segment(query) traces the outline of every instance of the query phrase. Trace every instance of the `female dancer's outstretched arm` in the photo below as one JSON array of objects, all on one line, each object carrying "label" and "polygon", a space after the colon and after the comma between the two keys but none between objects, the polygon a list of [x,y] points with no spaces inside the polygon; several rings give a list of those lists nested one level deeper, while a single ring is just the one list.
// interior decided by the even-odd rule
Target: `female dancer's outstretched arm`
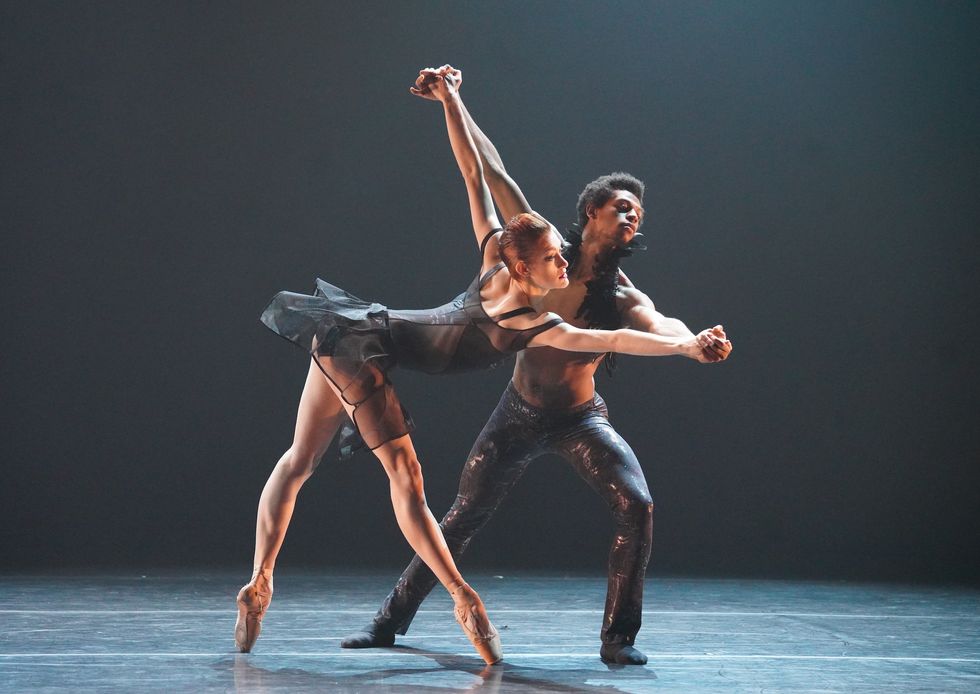
[{"label": "female dancer's outstretched arm", "polygon": [[539,334],[530,341],[529,348],[547,346],[567,351],[586,352],[613,352],[641,356],[665,356],[678,355],[688,357],[704,364],[723,360],[731,350],[731,344],[720,325],[702,331],[696,335],[664,335],[631,329],[601,330],[577,328],[566,323],[561,323],[554,328]]}]

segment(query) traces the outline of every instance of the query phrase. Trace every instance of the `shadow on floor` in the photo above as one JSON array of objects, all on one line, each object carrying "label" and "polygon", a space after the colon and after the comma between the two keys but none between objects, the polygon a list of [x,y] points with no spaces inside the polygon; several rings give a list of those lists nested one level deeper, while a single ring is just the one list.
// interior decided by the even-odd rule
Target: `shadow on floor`
[{"label": "shadow on floor", "polygon": [[374,669],[361,658],[339,669],[335,660],[329,664],[309,661],[298,667],[294,665],[271,669],[256,664],[253,656],[235,655],[214,665],[216,670],[232,675],[234,692],[254,694],[277,691],[328,691],[344,694],[368,691],[404,690],[410,687],[413,692],[479,691],[488,694],[510,694],[516,692],[550,692],[566,694],[587,693],[619,693],[624,690],[608,683],[589,684],[608,673],[634,684],[639,680],[650,682],[656,679],[655,673],[646,667],[602,666],[595,669],[553,669],[511,665],[507,663],[484,667],[472,658],[447,655],[408,647],[397,646],[379,650],[428,658],[432,664]]}]

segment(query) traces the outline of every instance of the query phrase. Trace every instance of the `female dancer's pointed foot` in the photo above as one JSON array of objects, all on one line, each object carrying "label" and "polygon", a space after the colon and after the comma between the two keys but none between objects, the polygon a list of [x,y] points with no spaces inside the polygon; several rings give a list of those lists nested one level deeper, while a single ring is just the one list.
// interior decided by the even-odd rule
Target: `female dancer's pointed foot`
[{"label": "female dancer's pointed foot", "polygon": [[454,611],[455,617],[467,637],[478,653],[489,666],[501,661],[503,657],[500,636],[488,618],[483,604],[477,593],[467,584],[463,583],[450,593],[455,603]]},{"label": "female dancer's pointed foot", "polygon": [[235,643],[239,651],[246,653],[250,652],[261,631],[261,622],[271,602],[272,592],[272,584],[271,575],[264,572],[257,572],[249,583],[240,590],[237,597],[238,616],[235,627]]},{"label": "female dancer's pointed foot", "polygon": [[608,643],[601,646],[600,653],[600,657],[603,662],[614,664],[627,665],[643,665],[647,663],[647,656],[639,650],[628,644],[616,643]]}]

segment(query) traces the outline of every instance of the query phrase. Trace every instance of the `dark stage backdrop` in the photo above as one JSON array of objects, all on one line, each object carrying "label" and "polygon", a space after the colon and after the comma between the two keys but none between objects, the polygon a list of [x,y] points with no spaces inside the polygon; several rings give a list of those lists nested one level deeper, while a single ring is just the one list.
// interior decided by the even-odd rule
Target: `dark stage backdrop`
[{"label": "dark stage backdrop", "polygon": [[[440,107],[407,93],[418,67],[452,62],[464,70],[464,98],[535,207],[561,226],[572,221],[577,193],[594,176],[624,168],[647,181],[647,251],[625,267],[661,310],[698,329],[722,322],[737,346],[729,363],[709,367],[682,360],[625,358],[616,377],[598,379],[614,421],[642,461],[657,507],[652,573],[954,581],[980,580],[975,361],[980,95],[980,9],[967,2],[541,2],[290,3],[4,2],[0,11],[0,123],[2,182],[2,568],[231,566],[250,571],[256,501],[265,478],[288,443],[308,360],[256,321],[268,298],[278,289],[309,290],[317,274],[359,295],[398,307],[436,306],[460,291],[478,269],[463,187],[451,155]],[[541,459],[473,545],[461,568],[603,571],[612,524],[600,501],[557,459]],[[365,454],[344,465],[328,458],[303,491],[279,566],[401,567],[411,554],[395,527],[381,465]],[[466,452],[509,379],[508,368],[444,379],[397,371],[396,384],[416,419],[430,505],[438,516],[449,506]]]}]

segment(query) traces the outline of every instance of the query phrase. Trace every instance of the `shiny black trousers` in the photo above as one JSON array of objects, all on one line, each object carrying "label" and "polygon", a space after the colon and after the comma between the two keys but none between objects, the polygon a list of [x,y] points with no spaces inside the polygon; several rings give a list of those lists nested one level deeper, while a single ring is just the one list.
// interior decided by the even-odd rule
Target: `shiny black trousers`
[{"label": "shiny black trousers", "polygon": [[[525,402],[511,383],[473,446],[463,470],[456,500],[440,524],[452,555],[458,558],[522,475],[530,461],[548,452],[561,456],[606,501],[614,517],[615,527],[609,558],[608,587],[601,636],[602,642],[632,644],[641,625],[643,582],[651,547],[653,506],[644,475],[631,448],[609,423],[606,405],[597,394],[592,401],[570,409],[544,410]],[[416,555],[406,569],[374,618],[379,628],[404,635],[422,601],[437,583],[436,577]]]}]

